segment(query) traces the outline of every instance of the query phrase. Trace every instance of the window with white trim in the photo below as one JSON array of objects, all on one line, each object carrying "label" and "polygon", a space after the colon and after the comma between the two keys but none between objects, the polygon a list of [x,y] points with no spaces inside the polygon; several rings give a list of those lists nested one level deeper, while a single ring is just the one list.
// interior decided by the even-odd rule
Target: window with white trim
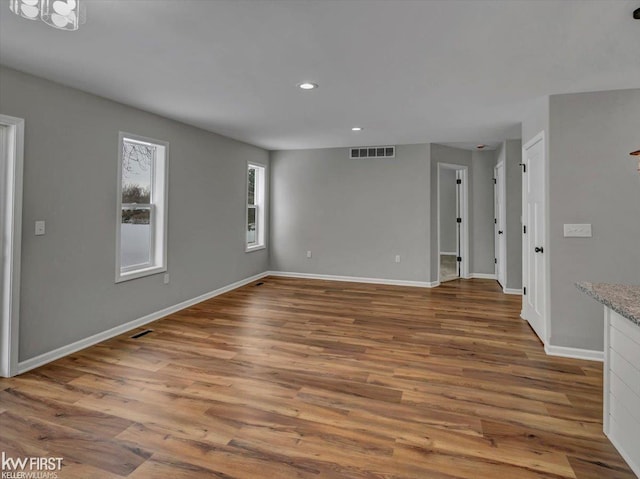
[{"label": "window with white trim", "polygon": [[265,248],[265,167],[262,165],[249,163],[247,173],[247,199],[246,222],[246,251],[250,251]]},{"label": "window with white trim", "polygon": [[166,271],[167,255],[167,197],[168,143],[125,133],[120,133],[119,142],[117,247],[116,256],[116,283]]}]

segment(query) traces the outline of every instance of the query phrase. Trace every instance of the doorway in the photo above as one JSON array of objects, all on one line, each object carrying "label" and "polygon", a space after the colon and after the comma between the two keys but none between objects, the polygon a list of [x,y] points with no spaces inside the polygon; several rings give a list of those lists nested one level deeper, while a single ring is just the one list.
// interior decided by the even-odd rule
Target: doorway
[{"label": "doorway", "polygon": [[20,264],[20,253],[22,221],[22,183],[24,128],[24,120],[0,114],[0,233],[2,254],[0,256],[0,376],[9,377],[17,374],[18,362],[18,347]]},{"label": "doorway", "polygon": [[494,168],[494,204],[495,216],[494,220],[495,254],[495,273],[497,281],[504,290],[506,287],[506,210],[505,195],[506,191],[505,176],[505,165],[502,161]]},{"label": "doorway", "polygon": [[548,329],[547,324],[548,287],[547,274],[548,268],[545,249],[546,241],[546,221],[547,217],[546,206],[545,141],[544,134],[541,132],[523,147],[523,246],[523,302],[522,317],[529,322],[532,328],[546,346],[547,342]]},{"label": "doorway", "polygon": [[438,197],[438,279],[440,283],[461,278],[468,278],[469,264],[468,226],[467,183],[467,167],[458,165],[438,163]]}]

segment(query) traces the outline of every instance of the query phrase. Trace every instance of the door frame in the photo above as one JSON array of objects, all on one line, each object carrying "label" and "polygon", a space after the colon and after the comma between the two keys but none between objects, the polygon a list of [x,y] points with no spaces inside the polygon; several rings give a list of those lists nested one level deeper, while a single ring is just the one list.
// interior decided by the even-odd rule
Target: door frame
[{"label": "door frame", "polygon": [[[549,208],[550,208],[548,195],[549,189],[549,165],[548,152],[545,131],[542,130],[522,146],[522,163],[527,172],[522,174],[522,220],[524,221],[526,217],[526,199],[527,193],[526,182],[527,178],[526,175],[530,171],[527,154],[527,151],[538,142],[542,142],[543,163],[543,177],[544,217],[543,221],[545,230],[544,233],[544,273],[543,277],[544,285],[541,292],[544,296],[544,304],[543,332],[541,340],[546,348],[549,343],[550,335],[550,256],[549,252],[550,248]],[[533,253],[527,249],[527,237],[523,233],[522,238],[522,253],[523,293],[524,289],[527,285],[527,275],[530,262],[526,255],[532,255]],[[524,293],[522,299],[521,319],[528,321],[525,312],[525,306],[526,299]]]},{"label": "door frame", "polygon": [[[494,168],[494,177],[495,181],[494,188],[494,213],[496,221],[494,226],[495,250],[495,256],[497,261],[495,271],[496,279],[504,290],[502,291],[507,291],[507,254],[506,250],[507,242],[506,213],[506,162],[500,161]],[[498,253],[500,250],[498,245],[501,237],[503,238],[502,259]],[[502,168],[502,174],[501,181],[499,181],[498,172],[498,168]],[[502,193],[502,204],[498,203],[499,193]],[[497,234],[502,225],[502,235]],[[504,284],[500,283],[499,278],[503,279]]]},{"label": "door frame", "polygon": [[1,335],[0,360],[0,376],[10,377],[18,373],[20,283],[21,261],[22,207],[23,187],[24,139],[24,119],[0,114],[0,125],[6,128],[7,136],[6,151],[1,154],[7,156],[6,169],[4,177],[5,185],[5,209],[2,215],[2,223],[0,227],[0,232],[6,240],[2,254],[6,261],[1,264],[3,278],[2,297],[2,310],[0,316]]},{"label": "door frame", "polygon": [[462,222],[460,229],[460,242],[459,246],[462,259],[460,267],[460,278],[467,279],[471,278],[469,255],[470,250],[469,245],[469,236],[468,177],[468,167],[464,165],[445,163],[437,163],[437,191],[436,195],[437,207],[437,263],[437,280],[439,283],[441,277],[440,258],[441,241],[440,226],[441,209],[440,200],[440,173],[441,169],[452,169],[460,172],[462,181],[460,192],[460,206]]}]

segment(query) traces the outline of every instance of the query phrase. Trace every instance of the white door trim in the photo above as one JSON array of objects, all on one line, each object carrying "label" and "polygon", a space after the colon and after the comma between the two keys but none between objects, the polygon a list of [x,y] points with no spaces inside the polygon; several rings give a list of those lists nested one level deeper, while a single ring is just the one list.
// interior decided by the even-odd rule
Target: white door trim
[{"label": "white door trim", "polygon": [[[545,227],[544,236],[544,285],[543,290],[545,306],[544,311],[543,325],[544,329],[541,339],[546,348],[550,343],[550,262],[549,247],[550,243],[549,212],[550,205],[548,200],[549,184],[549,168],[548,147],[544,130],[537,134],[522,147],[522,161],[528,174],[530,168],[528,164],[527,151],[538,142],[542,141],[542,149],[544,156],[543,162],[544,172],[544,223]],[[524,256],[531,253],[527,247],[527,239],[525,235],[522,235],[523,272],[523,290],[527,285],[527,270],[525,266],[529,267],[530,261]],[[527,190],[525,182],[526,180],[526,174],[522,174],[522,214],[523,222],[526,217],[526,198]],[[524,306],[526,299],[523,295],[523,307],[521,313],[521,318],[528,321]]]},{"label": "white door trim", "polygon": [[19,118],[4,115],[0,114],[0,125],[7,127],[6,153],[7,159],[5,181],[5,210],[2,216],[2,233],[5,240],[3,254],[7,261],[2,263],[3,287],[1,292],[3,299],[0,323],[2,330],[0,350],[0,376],[9,377],[17,374],[18,370],[20,279],[21,242],[22,222],[22,202],[24,147],[24,120]]},{"label": "white door trim", "polygon": [[437,281],[440,281],[441,274],[440,267],[440,252],[441,248],[440,231],[440,173],[441,169],[452,169],[461,172],[462,185],[460,201],[461,207],[461,215],[462,221],[461,226],[460,255],[462,258],[460,274],[460,278],[471,279],[470,269],[469,254],[470,249],[469,244],[469,231],[468,180],[468,166],[444,163],[437,163],[437,191],[436,195],[437,207],[437,248],[438,254],[437,277]]}]

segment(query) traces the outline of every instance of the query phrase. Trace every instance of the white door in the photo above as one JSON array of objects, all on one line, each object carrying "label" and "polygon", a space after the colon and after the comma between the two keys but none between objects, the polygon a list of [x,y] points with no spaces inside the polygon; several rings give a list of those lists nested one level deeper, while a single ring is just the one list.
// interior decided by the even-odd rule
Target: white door
[{"label": "white door", "polygon": [[456,220],[456,268],[458,277],[462,277],[462,265],[461,261],[462,255],[462,203],[461,199],[462,191],[462,170],[456,170]]},{"label": "white door", "polygon": [[504,163],[499,163],[495,169],[495,182],[494,186],[495,208],[495,250],[496,266],[495,271],[497,280],[504,289],[506,286],[506,241],[505,197],[505,186]]},{"label": "white door", "polygon": [[6,172],[8,164],[6,127],[0,124],[0,324],[0,376],[6,376],[9,369],[9,357],[5,354],[9,347],[9,319],[6,308],[8,299],[6,296],[5,285],[5,274],[8,252],[7,247],[8,243],[5,228],[5,212],[7,204]]},{"label": "white door", "polygon": [[545,233],[545,148],[543,135],[540,135],[524,146],[523,157],[524,168],[523,177],[523,224],[527,231],[523,235],[523,285],[526,291],[523,297],[523,318],[527,320],[542,342],[546,345],[546,290]]}]

